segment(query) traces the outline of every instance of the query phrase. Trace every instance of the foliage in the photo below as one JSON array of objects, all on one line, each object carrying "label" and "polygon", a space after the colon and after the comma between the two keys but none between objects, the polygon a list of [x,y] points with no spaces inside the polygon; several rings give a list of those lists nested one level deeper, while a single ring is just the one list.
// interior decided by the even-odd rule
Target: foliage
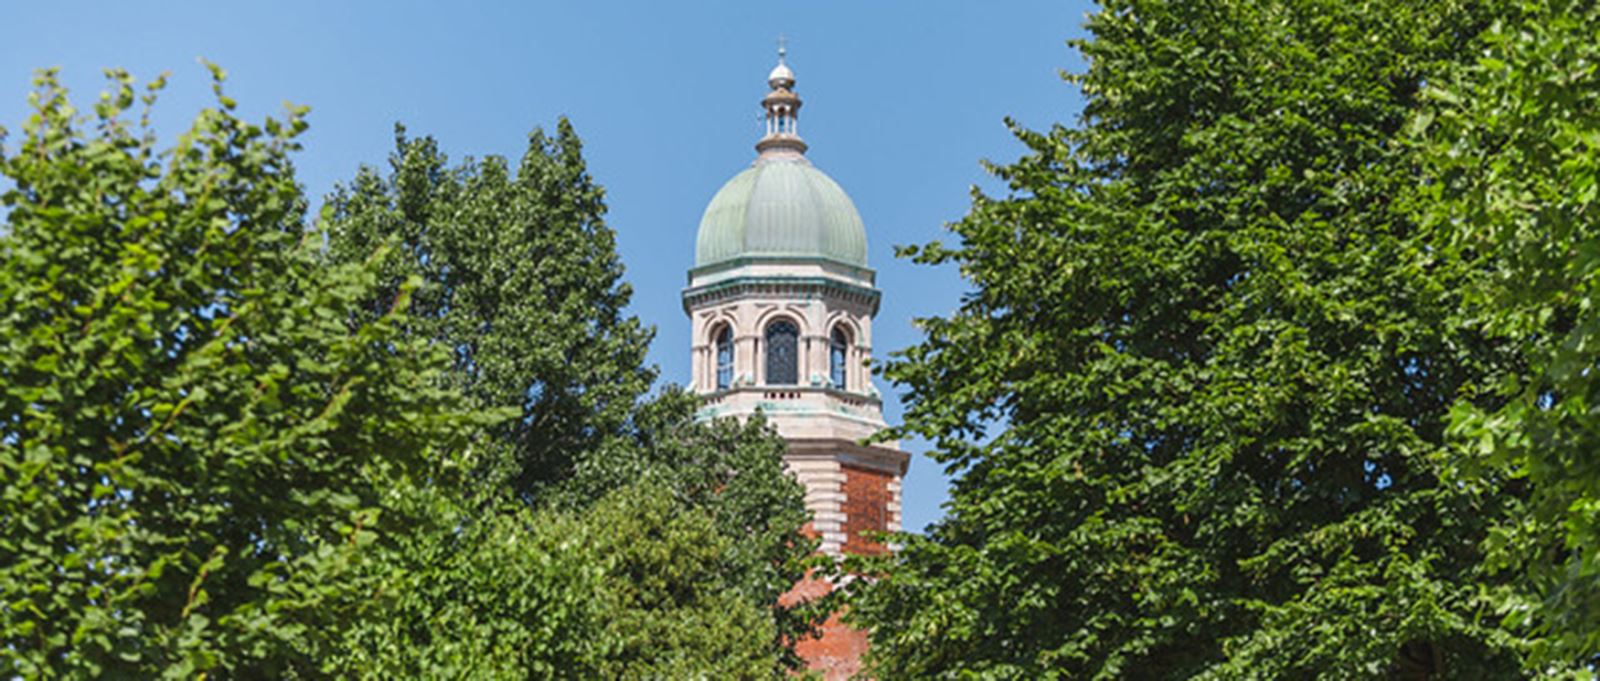
[{"label": "foliage", "polygon": [[646,485],[623,488],[598,503],[584,519],[587,540],[606,563],[609,589],[599,596],[605,607],[605,632],[620,648],[599,665],[599,678],[759,678],[775,676],[781,664],[776,623],[760,602],[741,592],[737,581],[717,577],[744,572],[735,544],[740,540],[719,528],[720,519],[706,510],[677,503],[668,488]]},{"label": "foliage", "polygon": [[393,581],[381,585],[387,607],[351,629],[346,650],[332,666],[342,672],[384,678],[446,677],[513,678],[564,676],[619,678],[752,678],[772,675],[797,661],[786,642],[805,632],[816,612],[778,608],[777,599],[800,575],[811,546],[795,533],[804,518],[798,486],[779,469],[781,445],[760,422],[695,424],[678,417],[688,397],[671,393],[643,410],[640,447],[617,447],[617,479],[600,480],[581,474],[538,510],[520,501],[460,500],[468,495],[432,496],[424,516],[429,524],[391,557]]},{"label": "foliage", "polygon": [[[1426,145],[1429,181],[1419,188],[1418,204],[1424,215],[1453,237],[1448,255],[1484,261],[1484,276],[1467,301],[1471,322],[1514,344],[1526,357],[1533,372],[1489,389],[1511,397],[1504,405],[1463,402],[1454,426],[1469,444],[1461,473],[1486,477],[1500,474],[1505,466],[1529,485],[1533,495],[1525,512],[1493,540],[1496,564],[1526,572],[1539,599],[1528,600],[1508,591],[1502,607],[1515,622],[1538,610],[1549,632],[1548,658],[1600,658],[1600,456],[1600,375],[1595,370],[1600,360],[1600,193],[1600,44],[1596,32],[1600,11],[1592,1],[1539,0],[1507,4],[1504,15],[1485,32],[1482,54],[1437,82],[1430,94],[1437,105],[1416,118],[1416,131]],[[1565,535],[1565,553],[1552,552],[1547,535]]]},{"label": "foliage", "polygon": [[[505,159],[494,156],[453,167],[432,138],[408,139],[399,126],[388,176],[364,166],[351,183],[331,195],[330,257],[335,262],[360,262],[379,245],[394,239],[400,246],[382,263],[385,289],[392,291],[413,276],[424,281],[408,316],[409,331],[453,350],[455,383],[479,405],[518,407],[521,417],[505,423],[497,436],[511,456],[505,467],[520,494],[531,497],[537,486],[570,476],[578,457],[625,433],[628,417],[655,377],[644,359],[652,333],[623,312],[631,294],[614,247],[614,233],[603,223],[603,192],[587,173],[577,135],[563,118],[553,139],[536,128],[514,175]],[[386,292],[370,301],[374,314],[384,309],[390,295]]]},{"label": "foliage", "polygon": [[407,547],[405,568],[391,572],[397,579],[384,585],[386,609],[351,628],[344,647],[331,666],[340,673],[375,678],[692,678],[757,678],[773,676],[780,664],[773,618],[756,603],[715,576],[738,569],[732,543],[707,510],[676,503],[668,489],[640,483],[611,492],[584,510],[533,510],[518,501],[467,518],[449,503],[434,506],[433,518],[448,518],[460,528],[444,537],[432,534]]},{"label": "foliage", "polygon": [[804,575],[817,543],[801,534],[799,529],[810,519],[804,505],[804,488],[782,468],[785,443],[759,415],[745,422],[726,419],[698,423],[692,415],[700,404],[698,397],[672,387],[643,404],[632,416],[632,436],[587,456],[575,475],[555,490],[551,504],[578,509],[620,487],[642,485],[661,490],[679,506],[708,513],[723,541],[722,569],[701,576],[722,584],[769,611],[773,636],[764,645],[791,667],[801,663],[792,650],[792,642],[815,632],[815,626],[831,612],[833,603],[815,602],[788,607],[779,605],[779,599]]},{"label": "foliage", "polygon": [[171,150],[158,151],[146,121],[160,81],[143,98],[147,114],[136,127],[121,119],[140,97],[122,72],[89,121],[77,115],[51,73],[43,76],[17,153],[0,155],[7,229],[0,237],[0,343],[0,676],[318,676],[478,678],[772,676],[795,661],[788,645],[810,616],[776,606],[811,547],[797,532],[805,516],[799,487],[781,471],[782,442],[763,423],[694,423],[694,397],[675,392],[639,401],[654,373],[641,363],[649,332],[620,312],[629,294],[569,125],[552,142],[536,133],[515,181],[499,160],[447,170],[430,141],[401,143],[395,196],[368,171],[324,213],[335,220],[331,234],[308,228],[289,156],[305,126],[303,108],[256,126],[235,118],[215,68],[219,109],[207,109]]},{"label": "foliage", "polygon": [[608,650],[600,608],[593,598],[608,583],[598,561],[571,536],[572,520],[537,517],[522,503],[463,504],[457,495],[415,488],[402,496],[416,508],[421,524],[403,538],[395,550],[385,553],[383,579],[373,585],[373,603],[366,616],[344,628],[340,644],[325,662],[326,669],[339,675],[369,678],[550,678],[592,674]]},{"label": "foliage", "polygon": [[1324,0],[1185,2],[1114,0],[1088,21],[1087,73],[1072,77],[1088,98],[1080,127],[1016,131],[1030,154],[994,172],[1010,185],[1007,198],[975,195],[970,215],[951,227],[961,244],[907,249],[920,263],[955,263],[975,287],[954,315],[920,321],[927,337],[886,365],[887,376],[909,389],[906,423],[897,433],[933,439],[937,457],[956,474],[947,518],[925,538],[906,536],[901,554],[868,567],[882,575],[855,594],[852,617],[873,630],[872,665],[883,679],[937,676],[1207,678],[1505,678],[1521,674],[1528,632],[1492,618],[1482,591],[1508,587],[1509,576],[1483,573],[1481,545],[1496,522],[1519,506],[1520,487],[1494,478],[1442,482],[1449,408],[1464,394],[1495,410],[1496,398],[1481,391],[1521,372],[1516,355],[1456,315],[1478,265],[1441,255],[1440,236],[1417,221],[1410,205],[1394,201],[1418,183],[1420,163],[1405,126],[1427,102],[1418,92],[1470,55],[1488,12],[1468,2],[1343,3]]},{"label": "foliage", "polygon": [[[803,574],[802,561],[813,546],[798,531],[806,519],[801,487],[781,470],[783,442],[761,422],[695,424],[696,397],[674,390],[643,400],[655,372],[643,363],[651,332],[622,312],[630,297],[614,247],[614,235],[603,222],[602,191],[587,174],[577,133],[562,119],[553,140],[535,129],[516,173],[498,156],[451,166],[432,138],[409,139],[400,128],[387,177],[367,167],[331,197],[330,257],[335,262],[354,262],[375,246],[393,241],[402,245],[382,265],[391,289],[412,276],[425,281],[406,321],[408,332],[454,350],[453,382],[478,406],[515,408],[522,416],[494,432],[499,465],[476,472],[484,489],[506,480],[523,501],[537,508],[577,514],[618,489],[641,484],[666,492],[676,513],[707,513],[720,536],[717,569],[699,577],[718,595],[735,594],[767,615],[765,642],[751,653],[796,664],[789,642],[806,633],[819,613],[780,607],[777,599]],[[624,654],[649,669],[677,658],[664,669],[686,669],[680,642],[687,634],[634,640]],[[722,630],[700,619],[700,635]],[[707,639],[693,645],[715,651],[720,642]],[[371,300],[372,310],[381,309],[386,293]],[[662,611],[663,619],[682,618],[681,613]],[[730,616],[742,616],[739,609],[719,608]],[[614,658],[603,668],[618,670]]]},{"label": "foliage", "polygon": [[[127,74],[115,72],[91,119],[78,116],[51,72],[40,76],[19,149],[0,160],[0,171],[14,186],[4,194],[6,228],[0,243],[0,513],[0,676],[195,676],[202,673],[292,675],[310,674],[336,648],[342,624],[360,617],[370,603],[374,559],[418,520],[390,494],[421,480],[448,480],[472,465],[469,435],[496,417],[460,412],[451,393],[438,388],[446,357],[399,334],[393,310],[404,308],[409,287],[401,287],[388,310],[354,326],[347,322],[376,280],[362,263],[324,269],[316,253],[321,237],[302,228],[303,203],[288,157],[305,125],[303,108],[257,125],[235,118],[218,68],[212,67],[219,109],[205,109],[172,149],[158,151],[146,121],[161,79],[141,98]],[[123,117],[142,98],[146,113],[135,126]]]}]

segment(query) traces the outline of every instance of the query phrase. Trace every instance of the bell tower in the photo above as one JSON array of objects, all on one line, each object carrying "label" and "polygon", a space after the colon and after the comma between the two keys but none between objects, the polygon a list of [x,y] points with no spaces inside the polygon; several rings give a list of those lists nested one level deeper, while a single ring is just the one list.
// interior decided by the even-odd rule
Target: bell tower
[{"label": "bell tower", "polygon": [[[797,125],[802,102],[795,90],[795,77],[780,46],[778,63],[768,76],[769,93],[760,101],[765,113],[765,134],[756,142],[757,158],[716,193],[702,216],[697,236],[696,259],[681,298],[692,328],[692,389],[703,397],[702,418],[745,417],[761,411],[788,443],[785,466],[806,488],[805,502],[812,518],[808,528],[820,541],[820,551],[829,555],[878,553],[887,549],[861,534],[868,531],[898,531],[901,526],[901,483],[910,458],[894,442],[866,445],[862,441],[885,428],[881,399],[869,371],[873,322],[881,296],[867,263],[865,227],[851,200],[839,185],[809,162]],[[866,644],[865,634],[830,620],[821,639],[799,643],[800,654],[829,678],[845,678],[857,669]],[[826,593],[834,585],[809,581],[798,584],[789,597],[805,599]]]}]

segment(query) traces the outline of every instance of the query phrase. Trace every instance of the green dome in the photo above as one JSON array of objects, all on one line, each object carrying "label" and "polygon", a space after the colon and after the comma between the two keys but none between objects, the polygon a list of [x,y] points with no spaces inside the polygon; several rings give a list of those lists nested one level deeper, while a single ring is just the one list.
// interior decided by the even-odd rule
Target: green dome
[{"label": "green dome", "polygon": [[825,259],[865,268],[867,264],[865,227],[853,204],[839,185],[800,156],[786,157],[764,157],[726,183],[707,206],[698,229],[695,266],[700,267],[747,257],[792,257]]}]

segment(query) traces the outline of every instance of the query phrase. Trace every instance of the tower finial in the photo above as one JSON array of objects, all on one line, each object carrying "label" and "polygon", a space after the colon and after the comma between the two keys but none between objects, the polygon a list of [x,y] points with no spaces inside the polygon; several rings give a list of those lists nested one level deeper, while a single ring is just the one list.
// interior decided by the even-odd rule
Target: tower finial
[{"label": "tower finial", "polygon": [[802,101],[794,91],[795,79],[792,69],[786,64],[787,48],[787,38],[780,34],[778,41],[778,63],[768,75],[768,84],[771,90],[761,102],[766,112],[766,134],[758,142],[756,147],[763,158],[803,154],[808,146],[799,138],[797,120]]}]

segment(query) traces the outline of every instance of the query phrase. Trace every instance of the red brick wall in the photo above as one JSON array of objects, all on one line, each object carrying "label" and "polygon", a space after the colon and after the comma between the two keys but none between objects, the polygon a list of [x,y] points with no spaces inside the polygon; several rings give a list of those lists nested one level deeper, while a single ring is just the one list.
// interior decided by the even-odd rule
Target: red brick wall
[{"label": "red brick wall", "polygon": [[821,637],[798,642],[795,648],[802,659],[806,660],[808,669],[820,673],[825,681],[845,681],[855,676],[861,670],[861,660],[869,645],[869,637],[867,632],[853,628],[840,621],[840,614],[831,615],[820,628]]},{"label": "red brick wall", "polygon": [[884,531],[888,529],[891,474],[866,468],[846,465],[841,467],[845,475],[843,490],[845,497],[843,509],[845,517],[844,529],[845,539],[843,550],[848,553],[872,555],[885,553],[886,549],[879,543],[860,536],[863,531]]},{"label": "red brick wall", "polygon": [[[860,536],[862,531],[884,531],[888,529],[891,474],[856,466],[842,465],[845,480],[842,486],[845,542],[842,550],[855,554],[881,554],[888,550],[883,545]],[[860,670],[861,658],[868,646],[869,640],[867,633],[844,624],[836,613],[820,626],[819,636],[796,641],[795,650],[806,662],[808,669],[820,673],[825,681],[841,681],[851,678]],[[816,598],[832,591],[831,583],[807,575],[779,600],[786,606]],[[805,531],[815,532],[808,522]]]},{"label": "red brick wall", "polygon": [[[860,670],[862,657],[868,646],[869,638],[866,632],[852,628],[841,621],[841,613],[835,613],[819,626],[818,636],[805,638],[795,642],[795,650],[806,663],[807,669],[820,673],[824,681],[847,681]],[[829,581],[814,578],[809,574],[780,598],[780,604],[788,607],[826,595],[834,589]]]}]

